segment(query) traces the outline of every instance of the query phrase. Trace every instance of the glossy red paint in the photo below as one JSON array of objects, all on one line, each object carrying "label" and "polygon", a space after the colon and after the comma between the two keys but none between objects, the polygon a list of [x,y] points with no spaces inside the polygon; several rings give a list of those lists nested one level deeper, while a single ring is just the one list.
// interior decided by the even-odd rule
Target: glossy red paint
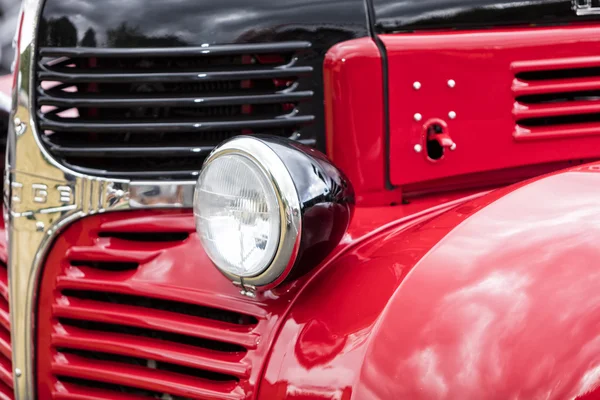
[{"label": "glossy red paint", "polygon": [[[540,75],[541,72],[596,67],[600,66],[600,26],[575,25],[571,26],[518,29],[507,29],[389,35],[380,36],[387,50],[389,73],[391,180],[393,184],[402,187],[405,193],[443,189],[444,182],[475,186],[488,184],[489,174],[511,181],[519,167],[538,165],[553,168],[552,163],[600,157],[600,123],[592,121],[575,123],[573,116],[598,112],[599,100],[572,101],[554,95],[566,92],[579,92],[598,88],[598,76],[579,72],[580,78]],[[414,149],[417,144],[426,149],[426,135],[423,129],[425,122],[437,117],[448,125],[448,133],[457,146],[455,151],[446,150],[442,159],[432,162],[423,152],[417,153]],[[557,116],[572,118],[548,125],[543,119]],[[549,103],[525,95],[556,96]],[[420,82],[420,90],[414,88],[414,82]],[[457,115],[454,119],[448,115],[452,112]]]},{"label": "glossy red paint", "polygon": [[348,176],[354,187],[358,205],[388,205],[402,202],[400,190],[386,190],[385,177],[385,148],[382,61],[378,48],[371,38],[362,38],[341,43],[331,48],[326,55],[324,63],[324,81],[327,145],[327,154],[334,164]]},{"label": "glossy red paint", "polygon": [[322,399],[505,399],[510,398],[587,399],[600,398],[600,347],[598,339],[600,299],[598,295],[600,250],[596,244],[600,223],[600,163],[574,169],[496,191],[437,214],[429,214],[380,233],[356,246],[328,266],[305,287],[288,314],[272,350],[259,398]]},{"label": "glossy red paint", "polygon": [[[39,398],[72,399],[83,393],[109,399],[119,399],[123,396],[110,388],[89,388],[77,383],[90,380],[113,385],[122,385],[192,398],[255,398],[270,347],[278,331],[281,320],[300,291],[319,269],[286,286],[265,293],[256,300],[246,298],[211,264],[194,232],[194,221],[191,212],[156,211],[103,214],[86,218],[68,227],[54,244],[46,261],[38,305],[37,369]],[[359,208],[344,240],[320,269],[325,268],[344,251],[373,235],[396,224],[437,212],[462,202],[467,193],[456,193],[447,196],[416,201],[409,205],[392,208]],[[209,307],[217,313],[232,312],[256,318],[254,322],[237,325],[177,312],[178,308],[158,309],[144,305],[146,300],[167,301]],[[140,365],[129,365],[120,359],[98,360],[90,358],[89,353],[155,361],[234,377],[237,383],[203,380],[188,374],[153,369]],[[183,343],[138,334],[140,329],[206,340],[230,343],[243,347],[245,351],[223,352],[200,348]],[[149,241],[157,233],[161,235],[183,233],[185,237],[174,236],[172,241]],[[113,301],[88,295],[99,292],[113,294]],[[106,324],[119,327],[127,327],[128,331],[105,329]],[[93,324],[89,325],[74,324],[73,320]]]},{"label": "glossy red paint", "polygon": [[10,330],[9,295],[7,265],[7,248],[5,226],[4,220],[0,218],[0,400],[14,400],[13,387],[12,357]]}]

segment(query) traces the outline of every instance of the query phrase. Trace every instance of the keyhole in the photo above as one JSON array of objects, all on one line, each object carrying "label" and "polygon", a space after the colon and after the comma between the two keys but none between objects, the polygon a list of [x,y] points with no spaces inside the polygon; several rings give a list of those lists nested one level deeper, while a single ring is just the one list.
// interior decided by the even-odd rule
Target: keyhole
[{"label": "keyhole", "polygon": [[434,135],[444,134],[444,128],[439,124],[435,123],[428,127],[427,132],[427,154],[430,159],[434,160],[438,160],[442,158],[444,154],[444,149],[439,142],[440,141],[435,140]]}]

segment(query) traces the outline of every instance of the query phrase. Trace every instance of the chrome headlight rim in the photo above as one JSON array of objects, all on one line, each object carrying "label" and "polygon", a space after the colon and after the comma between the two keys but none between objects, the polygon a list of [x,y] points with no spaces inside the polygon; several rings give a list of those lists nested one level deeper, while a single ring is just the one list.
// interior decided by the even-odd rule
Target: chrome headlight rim
[{"label": "chrome headlight rim", "polygon": [[214,263],[220,272],[234,282],[248,288],[252,287],[264,290],[277,286],[289,274],[297,259],[300,247],[302,228],[302,213],[299,195],[292,177],[285,164],[272,148],[258,138],[250,136],[239,136],[230,139],[215,148],[204,163],[202,169],[209,167],[212,162],[225,155],[236,155],[248,158],[264,174],[275,193],[279,210],[280,225],[279,240],[275,253],[268,266],[257,275],[249,277],[243,277],[233,274]]}]

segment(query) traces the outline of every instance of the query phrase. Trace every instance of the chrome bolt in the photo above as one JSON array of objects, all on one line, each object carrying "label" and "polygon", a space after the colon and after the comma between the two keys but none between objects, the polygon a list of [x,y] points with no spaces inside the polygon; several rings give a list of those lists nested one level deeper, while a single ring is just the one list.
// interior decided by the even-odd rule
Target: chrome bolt
[{"label": "chrome bolt", "polygon": [[414,120],[417,121],[417,122],[422,120],[422,115],[420,113],[416,113],[415,115],[414,113]]},{"label": "chrome bolt", "polygon": [[453,143],[450,148],[451,151],[457,150],[456,149],[457,146],[456,143]]},{"label": "chrome bolt", "polygon": [[421,89],[422,86],[420,82],[417,81],[413,83],[413,87],[416,91],[417,90]]},{"label": "chrome bolt", "polygon": [[22,376],[22,372],[21,369],[17,368],[15,368],[15,375],[16,377],[20,377]]},{"label": "chrome bolt", "polygon": [[448,113],[448,117],[451,119],[455,119],[457,116],[457,115],[455,111],[451,111]]},{"label": "chrome bolt", "polygon": [[17,117],[15,117],[13,123],[14,123],[15,133],[18,135],[22,135],[25,131],[26,130],[26,126],[24,122]]},{"label": "chrome bolt", "polygon": [[422,150],[422,146],[420,144],[416,144],[414,147],[414,151],[417,153],[420,153]]},{"label": "chrome bolt", "polygon": [[36,231],[41,232],[43,232],[45,228],[45,224],[41,221],[37,221],[36,224]]},{"label": "chrome bolt", "polygon": [[456,86],[456,81],[452,79],[450,79],[449,81],[448,79],[447,85],[448,83],[448,87],[453,88]]}]

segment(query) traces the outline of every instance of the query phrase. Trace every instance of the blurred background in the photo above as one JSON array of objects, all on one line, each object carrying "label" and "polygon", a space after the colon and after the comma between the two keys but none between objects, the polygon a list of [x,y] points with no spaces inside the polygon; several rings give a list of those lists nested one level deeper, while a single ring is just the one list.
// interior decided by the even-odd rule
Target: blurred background
[{"label": "blurred background", "polygon": [[15,34],[20,10],[21,0],[0,0],[0,146],[2,149],[0,153],[0,158],[3,151],[6,138],[6,134],[10,109],[10,93],[12,84],[11,71],[11,67],[14,57],[13,41],[15,38]]},{"label": "blurred background", "polygon": [[14,55],[14,51],[12,47],[12,42],[14,38],[17,24],[21,0],[0,0],[0,75],[4,75],[9,74]]}]

